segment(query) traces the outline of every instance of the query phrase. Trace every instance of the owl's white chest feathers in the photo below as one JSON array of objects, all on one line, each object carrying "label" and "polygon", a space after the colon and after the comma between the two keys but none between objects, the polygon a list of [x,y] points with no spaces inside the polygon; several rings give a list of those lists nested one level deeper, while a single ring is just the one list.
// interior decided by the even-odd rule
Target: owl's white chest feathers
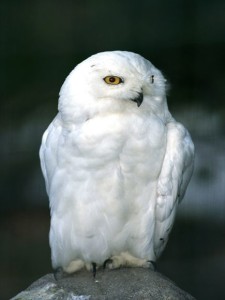
[{"label": "owl's white chest feathers", "polygon": [[[87,261],[101,263],[110,256],[128,250],[139,257],[146,255],[146,251],[152,256],[153,249],[151,245],[154,228],[154,218],[156,191],[156,184],[161,168],[166,146],[166,126],[155,116],[147,116],[119,114],[111,114],[113,115],[97,116],[77,126],[63,127],[58,137],[57,164],[52,179],[49,192],[52,216],[50,239],[53,251],[53,260],[56,265],[65,265],[72,259],[81,258]],[[67,255],[60,254],[62,247]]]}]

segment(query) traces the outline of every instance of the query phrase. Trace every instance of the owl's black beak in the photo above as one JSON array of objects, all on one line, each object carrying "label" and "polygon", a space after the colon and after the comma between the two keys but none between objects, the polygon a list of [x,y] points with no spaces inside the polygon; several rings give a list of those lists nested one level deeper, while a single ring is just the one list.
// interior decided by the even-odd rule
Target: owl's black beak
[{"label": "owl's black beak", "polygon": [[130,100],[136,102],[138,107],[142,104],[143,100],[143,93],[141,92],[139,92],[137,97]]}]

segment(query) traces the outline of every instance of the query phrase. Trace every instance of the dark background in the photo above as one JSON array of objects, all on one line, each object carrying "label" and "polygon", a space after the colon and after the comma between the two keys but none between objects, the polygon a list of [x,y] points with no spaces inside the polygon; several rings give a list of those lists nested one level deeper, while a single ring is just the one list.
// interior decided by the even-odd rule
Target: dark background
[{"label": "dark background", "polygon": [[51,270],[48,241],[49,219],[48,202],[39,164],[38,153],[42,134],[57,112],[58,92],[65,78],[78,62],[97,52],[108,50],[127,50],[139,53],[148,59],[160,69],[168,79],[171,87],[168,97],[169,106],[173,116],[188,128],[196,145],[196,165],[194,175],[185,198],[181,206],[167,247],[158,263],[158,270],[167,276],[198,299],[225,299],[224,285],[225,267],[225,108],[224,100],[225,92],[225,0],[173,0],[169,1],[151,0],[78,1],[36,0],[30,1],[0,0],[0,74],[1,100],[0,153],[1,157],[0,182],[1,207],[0,214],[0,299],[8,299]]}]

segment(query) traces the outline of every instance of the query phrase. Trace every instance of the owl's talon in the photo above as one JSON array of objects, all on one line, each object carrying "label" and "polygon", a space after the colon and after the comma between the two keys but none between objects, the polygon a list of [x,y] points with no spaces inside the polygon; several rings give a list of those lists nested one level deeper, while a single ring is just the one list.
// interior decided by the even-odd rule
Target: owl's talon
[{"label": "owl's talon", "polygon": [[96,274],[96,263],[92,263],[93,270],[92,268],[93,277],[95,278]]},{"label": "owl's talon", "polygon": [[63,278],[63,273],[64,273],[62,268],[61,267],[57,267],[59,268],[53,270],[53,275],[56,281],[57,281]]},{"label": "owl's talon", "polygon": [[103,265],[103,269],[106,269],[107,265],[108,264],[109,264],[113,262],[113,260],[109,258],[110,259],[107,259],[105,260]]},{"label": "owl's talon", "polygon": [[150,267],[153,271],[156,271],[157,268],[156,263],[157,262],[149,260],[148,262],[151,264]]}]

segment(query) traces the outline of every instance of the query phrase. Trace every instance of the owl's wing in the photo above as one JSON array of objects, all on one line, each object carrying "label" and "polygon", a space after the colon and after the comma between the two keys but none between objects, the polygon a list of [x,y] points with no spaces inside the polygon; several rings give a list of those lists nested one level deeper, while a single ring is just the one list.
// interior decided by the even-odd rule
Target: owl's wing
[{"label": "owl's wing", "polygon": [[46,188],[48,194],[49,196],[50,183],[55,170],[57,166],[57,149],[59,141],[60,134],[62,130],[62,128],[58,114],[55,118],[44,133],[42,138],[42,142],[39,153],[41,165],[42,172],[45,180]]},{"label": "owl's wing", "polygon": [[157,195],[155,211],[155,221],[154,244],[154,249],[156,257],[158,257],[165,247],[170,231],[172,227],[176,211],[177,204],[182,200],[193,171],[194,159],[194,145],[188,132],[181,124],[174,122],[167,123],[167,145],[165,155],[157,185]]}]

